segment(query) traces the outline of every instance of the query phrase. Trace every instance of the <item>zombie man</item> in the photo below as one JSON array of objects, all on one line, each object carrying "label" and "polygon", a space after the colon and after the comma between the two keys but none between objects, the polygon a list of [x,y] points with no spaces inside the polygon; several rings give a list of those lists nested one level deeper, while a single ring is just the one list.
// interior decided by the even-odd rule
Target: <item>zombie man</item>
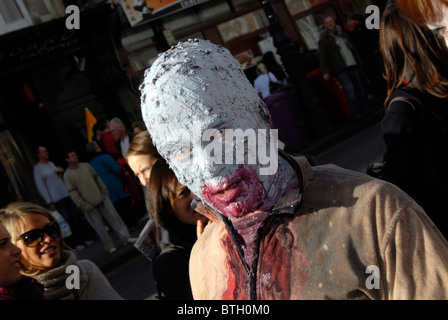
[{"label": "zombie man", "polygon": [[[333,165],[311,166],[304,156],[296,158],[277,150],[275,131],[271,130],[269,112],[245,76],[237,60],[224,48],[203,40],[190,40],[174,46],[159,57],[145,74],[145,80],[141,87],[143,118],[159,152],[168,161],[181,183],[187,186],[198,196],[197,209],[214,221],[199,238],[192,251],[190,262],[190,276],[194,298],[199,299],[448,299],[448,243],[425,213],[414,201],[395,186]],[[230,155],[234,155],[234,161],[228,161]]]}]

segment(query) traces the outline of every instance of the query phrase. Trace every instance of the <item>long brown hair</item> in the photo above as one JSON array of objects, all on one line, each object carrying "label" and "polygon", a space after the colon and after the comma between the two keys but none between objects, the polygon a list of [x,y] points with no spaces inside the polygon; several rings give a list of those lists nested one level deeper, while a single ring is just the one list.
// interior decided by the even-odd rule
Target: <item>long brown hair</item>
[{"label": "long brown hair", "polygon": [[161,158],[155,146],[153,145],[152,140],[148,131],[143,131],[134,136],[131,142],[127,153],[126,158],[133,155],[147,155],[156,158]]},{"label": "long brown hair", "polygon": [[426,27],[418,25],[404,15],[393,2],[387,5],[381,20],[380,35],[380,46],[383,57],[385,68],[385,77],[387,81],[387,96],[385,104],[387,106],[389,98],[393,91],[407,82],[410,86],[429,93],[440,98],[448,97],[448,63],[446,62],[447,48],[443,40]]},{"label": "long brown hair", "polygon": [[188,188],[180,183],[174,173],[169,167],[165,159],[161,158],[153,165],[148,185],[147,193],[149,209],[151,217],[155,220],[156,224],[169,231],[173,232],[178,236],[185,239],[195,240],[196,235],[194,231],[196,227],[194,226],[190,226],[182,222],[176,217],[173,206],[174,199],[179,198],[188,197],[191,192]]},{"label": "long brown hair", "polygon": [[436,22],[441,19],[440,14],[441,12],[440,7],[443,5],[448,6],[448,0],[436,0],[434,3],[434,0],[395,0],[396,4],[405,15],[416,23],[420,25],[424,25]]}]

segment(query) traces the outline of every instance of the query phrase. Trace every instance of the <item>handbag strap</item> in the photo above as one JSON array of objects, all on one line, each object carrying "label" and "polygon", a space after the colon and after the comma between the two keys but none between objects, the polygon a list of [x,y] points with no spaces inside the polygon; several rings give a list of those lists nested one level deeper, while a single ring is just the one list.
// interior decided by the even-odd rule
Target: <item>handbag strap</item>
[{"label": "handbag strap", "polygon": [[402,101],[407,103],[411,106],[414,111],[416,111],[416,109],[414,105],[411,101],[406,98],[401,96],[398,96],[394,98],[389,102],[389,105],[388,110],[393,103],[394,102],[398,101]]}]

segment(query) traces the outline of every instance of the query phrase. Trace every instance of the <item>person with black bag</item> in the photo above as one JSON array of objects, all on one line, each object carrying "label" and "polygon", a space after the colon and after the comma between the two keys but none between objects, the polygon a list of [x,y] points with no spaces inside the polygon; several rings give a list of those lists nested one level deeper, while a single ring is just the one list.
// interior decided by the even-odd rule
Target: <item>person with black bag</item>
[{"label": "person with black bag", "polygon": [[386,147],[382,165],[377,166],[375,176],[395,184],[411,196],[426,212],[444,235],[448,237],[448,216],[444,209],[445,197],[448,191],[448,157],[445,149],[448,144],[448,66],[446,62],[447,49],[442,39],[431,32],[427,27],[417,25],[406,17],[394,3],[389,3],[384,13],[380,30],[381,51],[384,59],[387,83],[386,113],[381,125]]}]

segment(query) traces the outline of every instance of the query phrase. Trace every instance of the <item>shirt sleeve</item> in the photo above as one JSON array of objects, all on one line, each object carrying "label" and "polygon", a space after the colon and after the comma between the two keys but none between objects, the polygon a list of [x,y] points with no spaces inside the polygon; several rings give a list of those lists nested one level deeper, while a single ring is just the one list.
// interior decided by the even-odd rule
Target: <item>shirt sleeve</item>
[{"label": "shirt sleeve", "polygon": [[429,217],[424,213],[423,209],[414,203],[404,207],[395,214],[389,225],[382,247],[385,265],[386,293],[389,299],[398,300],[411,300],[448,299],[448,243]]},{"label": "shirt sleeve", "polygon": [[81,196],[77,189],[77,187],[74,181],[72,181],[73,177],[69,175],[68,171],[66,171],[64,175],[64,183],[69,194],[69,195],[77,207],[83,210],[87,204],[87,203]]},{"label": "shirt sleeve", "polygon": [[100,177],[94,169],[90,164],[86,163],[86,165],[91,173],[97,184],[99,189],[100,189],[102,194],[108,197],[109,195],[108,189]]},{"label": "shirt sleeve", "polygon": [[46,204],[48,204],[52,202],[51,198],[48,191],[40,169],[39,168],[35,166],[33,170],[33,174],[36,187],[39,193],[44,200]]},{"label": "shirt sleeve", "polygon": [[278,81],[278,80],[273,73],[269,72],[268,75],[271,81],[275,83],[279,82]]}]

